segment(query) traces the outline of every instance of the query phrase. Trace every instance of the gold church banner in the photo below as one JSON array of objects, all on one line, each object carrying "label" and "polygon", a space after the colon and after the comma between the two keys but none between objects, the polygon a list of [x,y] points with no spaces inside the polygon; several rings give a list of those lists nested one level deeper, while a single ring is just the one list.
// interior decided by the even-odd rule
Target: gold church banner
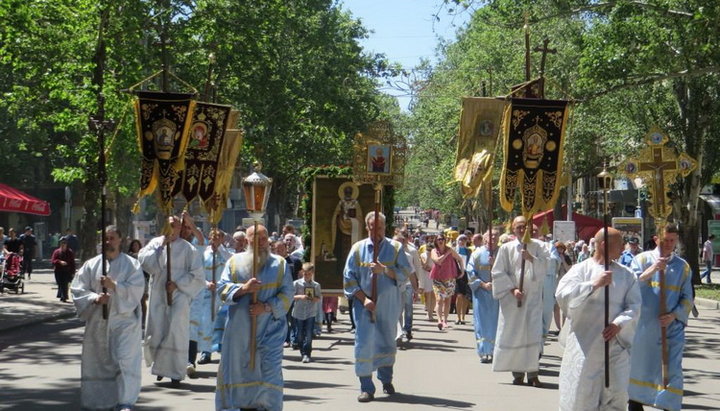
[{"label": "gold church banner", "polygon": [[240,112],[233,109],[230,113],[217,166],[218,171],[216,177],[213,194],[211,198],[202,202],[203,206],[210,216],[210,223],[217,224],[222,217],[222,211],[227,203],[230,188],[237,161],[239,157],[243,141],[243,133],[241,129],[237,129],[236,123]]},{"label": "gold church banner", "polygon": [[181,171],[184,167],[184,157],[188,141],[188,136],[195,104],[192,93],[171,93],[140,91],[136,93],[134,105],[136,120],[136,133],[141,155],[141,176],[139,198],[151,194],[157,190],[158,202],[159,207],[168,213],[172,209],[173,191]]},{"label": "gold church banner", "polygon": [[504,165],[500,182],[500,204],[508,213],[512,210],[516,191],[520,192],[522,213],[528,218],[538,211],[553,207],[559,192],[562,169],[564,138],[569,112],[568,101],[528,99],[512,99],[511,108],[505,116],[504,139]]},{"label": "gold church banner", "polygon": [[477,196],[484,182],[492,178],[492,169],[497,138],[501,129],[504,109],[509,105],[504,101],[493,98],[472,97],[463,99],[459,135],[454,173],[454,180],[461,183],[461,188],[464,199]]}]

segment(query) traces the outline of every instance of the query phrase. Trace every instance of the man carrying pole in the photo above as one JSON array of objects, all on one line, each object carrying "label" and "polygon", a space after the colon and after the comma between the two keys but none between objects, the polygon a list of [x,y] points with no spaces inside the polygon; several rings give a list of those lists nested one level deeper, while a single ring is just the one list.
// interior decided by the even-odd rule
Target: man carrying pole
[{"label": "man carrying pole", "polygon": [[[657,246],[654,250],[641,253],[634,258],[630,268],[638,278],[642,299],[642,306],[632,351],[629,393],[630,399],[629,411],[642,410],[644,404],[673,411],[681,409],[683,392],[682,358],[685,341],[685,330],[693,304],[693,297],[690,265],[674,252],[679,240],[679,232],[676,226],[669,225],[658,235]],[[663,353],[665,347],[667,354]]]},{"label": "man carrying pole", "polygon": [[[267,230],[262,224],[247,230],[250,249],[232,256],[225,266],[217,290],[220,301],[229,306],[227,323],[222,342],[222,356],[218,372],[215,401],[217,410],[251,409],[256,408],[272,411],[283,410],[283,387],[282,366],[283,346],[287,331],[286,315],[294,294],[291,271],[284,258],[270,253],[270,247]],[[256,323],[255,338],[251,338],[253,321]]]},{"label": "man carrying pole", "polygon": [[[152,239],[139,253],[138,257],[144,271],[151,275],[151,284],[144,350],[146,364],[152,367],[152,374],[156,375],[159,382],[164,377],[169,377],[173,387],[177,387],[187,372],[188,354],[190,302],[205,285],[201,258],[192,245],[180,237],[181,229],[181,220],[176,216],[168,217],[169,233]],[[172,281],[167,280],[168,269],[172,271]],[[172,295],[173,305],[168,304],[167,296]],[[168,261],[172,265],[168,268]]]},{"label": "man carrying pole", "polygon": [[[628,384],[631,346],[641,303],[640,289],[634,276],[627,268],[613,261],[619,257],[623,247],[622,233],[613,228],[600,229],[595,236],[596,247],[594,256],[572,267],[560,281],[555,296],[562,310],[568,314],[567,335],[560,373],[560,410],[615,410],[624,409],[628,399]],[[609,387],[605,387],[603,369],[607,368],[604,362],[604,343],[609,343],[610,354],[609,358],[611,374]],[[610,324],[604,326],[605,287],[611,287],[611,300],[609,306]],[[634,347],[640,351],[645,347]]]},{"label": "man carrying pole", "polygon": [[[547,249],[539,240],[529,239],[526,244],[521,241],[526,232],[527,220],[521,215],[513,220],[512,229],[516,239],[500,246],[492,268],[492,294],[499,302],[500,307],[496,341],[493,354],[493,372],[512,371],[514,385],[522,385],[526,372],[528,384],[541,389],[542,385],[538,377],[540,351],[542,336],[542,289],[549,253]],[[524,273],[524,283],[521,291],[520,287],[520,279]]]},{"label": "man carrying pole", "polygon": [[655,249],[635,256],[629,266],[638,278],[642,297],[642,309],[633,346],[643,349],[635,349],[632,354],[629,393],[631,411],[642,410],[644,404],[668,410],[681,410],[683,390],[682,357],[685,337],[684,330],[693,306],[693,295],[690,267],[687,262],[674,253],[679,240],[679,231],[677,227],[666,223],[673,210],[670,198],[670,184],[690,174],[697,166],[697,162],[685,153],[679,154],[665,146],[670,139],[662,130],[653,127],[645,137],[648,146],[640,151],[637,158],[627,159],[623,165],[624,172],[631,178],[641,177],[645,180],[652,195],[648,210],[655,220],[657,237]]},{"label": "man carrying pole", "polygon": [[[79,318],[87,322],[83,339],[81,374],[81,403],[84,408],[130,410],[138,398],[141,388],[141,314],[140,303],[144,290],[145,279],[138,261],[120,251],[122,236],[115,226],[108,226],[105,230],[104,247],[105,253],[88,260],[77,273],[71,285],[73,299]],[[102,307],[106,308],[109,315],[104,320]],[[108,267],[104,269],[103,259]]]},{"label": "man carrying pole", "polygon": [[[394,362],[397,349],[396,342],[398,320],[401,310],[400,285],[406,281],[410,272],[410,265],[400,243],[385,237],[385,215],[381,213],[369,212],[365,218],[366,227],[369,237],[354,244],[348,256],[344,270],[344,292],[348,299],[354,299],[352,306],[352,314],[356,325],[355,344],[355,372],[359,379],[361,393],[358,398],[358,402],[369,402],[374,399],[375,387],[371,377],[376,369],[378,378],[382,383],[384,393],[391,395],[396,392],[392,383]],[[376,279],[375,299],[371,298],[373,286],[373,275]],[[372,313],[376,316],[372,322]]]},{"label": "man carrying pole", "polygon": [[202,353],[197,364],[208,364],[211,360],[213,327],[219,304],[216,295],[216,285],[227,261],[232,255],[222,244],[224,233],[216,227],[210,230],[210,244],[203,251],[203,262],[205,286],[192,300],[190,314],[190,343],[188,365],[188,375],[192,377],[195,366],[195,360],[198,352]]}]

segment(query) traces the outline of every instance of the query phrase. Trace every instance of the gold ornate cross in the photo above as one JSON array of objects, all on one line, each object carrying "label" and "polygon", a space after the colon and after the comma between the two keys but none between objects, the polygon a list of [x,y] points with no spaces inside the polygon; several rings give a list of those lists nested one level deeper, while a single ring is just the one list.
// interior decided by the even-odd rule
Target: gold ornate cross
[{"label": "gold ornate cross", "polygon": [[637,157],[626,160],[621,169],[628,177],[633,178],[640,177],[649,185],[652,196],[651,200],[652,206],[649,211],[654,218],[664,220],[670,215],[672,209],[668,195],[669,191],[668,184],[676,181],[680,176],[685,177],[691,173],[697,166],[696,160],[683,153],[679,155],[672,149],[665,145],[669,140],[667,135],[661,130],[654,127],[646,136],[647,147],[642,149]]}]

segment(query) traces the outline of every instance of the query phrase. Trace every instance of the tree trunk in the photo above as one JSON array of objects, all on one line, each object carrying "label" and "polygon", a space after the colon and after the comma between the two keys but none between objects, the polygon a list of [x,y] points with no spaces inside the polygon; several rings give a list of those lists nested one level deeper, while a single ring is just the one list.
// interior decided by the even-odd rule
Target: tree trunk
[{"label": "tree trunk", "polygon": [[[125,238],[133,239],[132,214],[131,210],[137,198],[133,197],[128,197],[122,196],[116,189],[114,194],[115,202],[115,215],[116,219],[115,224],[123,234]],[[126,243],[123,248],[126,248],[130,245]]]},{"label": "tree trunk", "polygon": [[82,222],[81,235],[79,236],[81,253],[79,257],[81,261],[85,261],[93,257],[97,254],[96,245],[97,247],[97,234],[99,222],[98,201],[100,194],[100,187],[96,179],[88,179],[85,184],[84,197],[84,204],[85,214]]},{"label": "tree trunk", "polygon": [[681,241],[683,248],[680,253],[688,262],[691,268],[694,284],[700,284],[699,243],[699,195],[703,185],[702,172],[704,161],[703,148],[709,124],[707,115],[703,108],[707,106],[709,98],[706,85],[704,85],[702,79],[693,79],[685,80],[681,79],[676,81],[673,88],[677,100],[680,120],[679,128],[686,144],[685,149],[688,155],[697,161],[697,168],[681,184],[681,195],[675,199],[676,209],[680,208],[681,234]]}]

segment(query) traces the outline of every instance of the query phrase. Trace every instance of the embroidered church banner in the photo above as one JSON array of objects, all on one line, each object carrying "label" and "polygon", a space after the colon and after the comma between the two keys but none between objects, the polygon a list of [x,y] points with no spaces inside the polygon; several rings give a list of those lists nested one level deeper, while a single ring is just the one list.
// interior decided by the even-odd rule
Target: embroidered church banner
[{"label": "embroidered church banner", "polygon": [[230,189],[237,161],[241,151],[243,140],[243,134],[242,130],[236,128],[237,119],[240,111],[232,110],[229,115],[219,159],[218,162],[216,179],[213,196],[209,199],[202,202],[203,206],[210,216],[210,223],[217,224],[220,220],[222,216],[222,211],[227,203]]},{"label": "embroidered church banner", "polygon": [[486,98],[475,97],[471,98],[463,98],[462,109],[454,175],[455,182],[461,182],[461,188],[464,199],[477,196],[484,182],[492,177],[492,169],[497,138],[501,129],[504,109],[508,106],[507,102],[493,98]]},{"label": "embroidered church banner", "polygon": [[509,213],[512,209],[516,192],[520,190],[522,211],[526,217],[538,211],[553,207],[559,193],[565,130],[569,112],[567,101],[527,99],[512,99],[511,108],[506,114],[504,132],[504,165],[500,183],[500,205]]},{"label": "embroidered church banner", "polygon": [[184,167],[184,156],[188,141],[188,135],[195,103],[192,94],[184,93],[169,93],[140,91],[136,93],[134,105],[136,120],[136,132],[142,159],[141,164],[141,176],[139,198],[153,193],[158,190],[158,206],[166,212],[172,209],[173,190],[181,171]]},{"label": "embroidered church banner", "polygon": [[181,173],[180,182],[174,186],[173,197],[181,193],[188,203],[199,197],[203,201],[207,201],[213,196],[218,169],[218,163],[231,108],[231,106],[221,105],[204,102],[197,102],[194,111],[187,149],[185,153],[185,168]]}]

